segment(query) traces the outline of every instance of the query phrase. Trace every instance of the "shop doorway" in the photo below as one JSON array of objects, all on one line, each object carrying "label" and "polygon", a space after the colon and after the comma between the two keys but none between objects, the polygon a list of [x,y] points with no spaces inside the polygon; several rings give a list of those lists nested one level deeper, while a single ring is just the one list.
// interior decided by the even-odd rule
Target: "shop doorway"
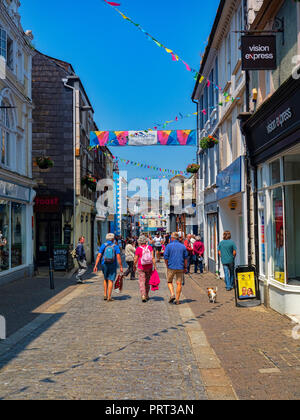
[{"label": "shop doorway", "polygon": [[37,260],[36,262],[37,266],[49,266],[49,259],[53,257],[54,246],[62,243],[61,215],[57,214],[37,214],[37,221],[36,252]]}]

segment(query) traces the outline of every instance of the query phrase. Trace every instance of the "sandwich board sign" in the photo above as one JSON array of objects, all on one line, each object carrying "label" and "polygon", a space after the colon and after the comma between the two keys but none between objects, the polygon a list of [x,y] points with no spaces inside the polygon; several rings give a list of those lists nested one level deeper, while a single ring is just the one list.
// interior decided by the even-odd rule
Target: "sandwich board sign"
[{"label": "sandwich board sign", "polygon": [[277,67],[276,40],[276,36],[272,35],[264,35],[258,36],[248,35],[244,35],[241,42],[242,48],[242,70],[275,70]]},{"label": "sandwich board sign", "polygon": [[259,290],[258,285],[256,270],[255,266],[240,266],[236,268],[235,290],[236,306],[241,307],[248,307],[259,306],[261,303]]}]

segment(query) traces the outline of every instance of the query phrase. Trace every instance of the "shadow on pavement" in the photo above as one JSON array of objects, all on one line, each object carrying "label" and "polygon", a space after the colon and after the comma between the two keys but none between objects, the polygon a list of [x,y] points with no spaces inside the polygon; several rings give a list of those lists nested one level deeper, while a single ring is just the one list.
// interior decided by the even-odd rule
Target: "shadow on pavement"
[{"label": "shadow on pavement", "polygon": [[[39,327],[25,337],[16,344],[13,349],[8,352],[7,354],[3,354],[0,358],[0,371],[4,367],[15,358],[23,351],[28,351],[32,352],[40,350],[39,348],[26,349],[30,344],[34,340],[45,331],[48,329],[61,319],[64,315],[64,313],[58,313],[53,315]],[[11,398],[12,396],[16,396],[26,391],[30,387],[26,387],[18,390],[14,392],[5,394],[7,395],[0,395],[0,401],[6,399],[7,397]]]},{"label": "shadow on pavement", "polygon": [[[77,287],[75,273],[72,278],[64,277],[59,277],[60,273],[54,273],[55,290],[50,290],[50,283],[49,278],[36,277],[19,279],[9,283],[0,286],[0,315],[4,316],[6,320],[6,334],[7,338],[29,323],[33,321],[49,306],[55,303],[63,297],[71,292]],[[91,279],[95,276],[90,269],[86,276],[87,281]]]}]

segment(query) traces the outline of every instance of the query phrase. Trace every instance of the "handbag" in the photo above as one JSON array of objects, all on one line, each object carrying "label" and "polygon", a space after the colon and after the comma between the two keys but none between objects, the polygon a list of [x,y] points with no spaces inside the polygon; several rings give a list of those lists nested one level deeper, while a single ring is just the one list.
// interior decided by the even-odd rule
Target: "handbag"
[{"label": "handbag", "polygon": [[123,289],[123,280],[124,276],[120,274],[117,277],[115,284],[114,290],[115,288],[115,290],[119,289],[120,293]]}]

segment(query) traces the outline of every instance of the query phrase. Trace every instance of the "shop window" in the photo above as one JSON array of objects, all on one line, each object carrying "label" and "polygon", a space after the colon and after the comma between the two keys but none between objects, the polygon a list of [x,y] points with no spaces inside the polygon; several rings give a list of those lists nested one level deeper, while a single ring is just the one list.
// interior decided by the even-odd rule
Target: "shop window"
[{"label": "shop window", "polygon": [[10,212],[9,207],[9,202],[2,200],[0,202],[0,272],[5,271],[9,269],[9,236],[10,238],[9,231],[9,216]]},{"label": "shop window", "polygon": [[285,187],[285,200],[286,206],[285,211],[286,241],[287,263],[287,271],[288,283],[295,285],[300,285],[300,261],[299,257],[300,253],[300,219],[299,215],[300,201],[300,185],[298,184],[296,185],[290,185]]},{"label": "shop window", "polygon": [[26,206],[22,204],[16,203],[12,203],[11,210],[12,217],[11,224],[11,264],[12,268],[25,264],[25,256],[26,250],[25,239],[26,217],[25,218],[26,212]]},{"label": "shop window", "polygon": [[284,180],[287,181],[299,181],[300,179],[300,154],[296,155],[288,155],[284,157]]},{"label": "shop window", "polygon": [[283,196],[282,187],[272,190],[272,220],[271,218],[272,225],[272,242],[271,247],[273,266],[273,272],[274,278],[282,283],[286,283],[285,274],[284,251],[285,244],[284,235],[283,210]]},{"label": "shop window", "polygon": [[273,185],[280,183],[281,179],[280,170],[280,160],[278,159],[270,164],[270,184]]}]

